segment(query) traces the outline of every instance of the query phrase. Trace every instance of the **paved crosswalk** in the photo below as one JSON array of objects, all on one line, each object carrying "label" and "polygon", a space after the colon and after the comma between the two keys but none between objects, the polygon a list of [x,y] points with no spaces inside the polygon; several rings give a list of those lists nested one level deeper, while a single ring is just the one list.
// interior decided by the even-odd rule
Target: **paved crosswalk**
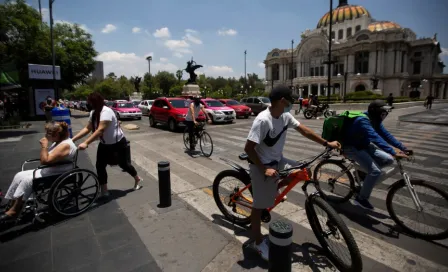
[{"label": "paved crosswalk", "polygon": [[[136,134],[130,135],[133,161],[150,175],[157,179],[157,161],[166,160],[171,163],[171,188],[176,195],[185,201],[205,217],[219,225],[222,229],[235,237],[241,244],[247,241],[247,231],[223,222],[221,214],[214,201],[211,188],[214,179],[219,172],[230,168],[221,158],[233,160],[246,167],[246,162],[238,162],[238,155],[242,152],[252,120],[239,120],[236,124],[225,126],[208,126],[207,131],[212,137],[215,149],[211,158],[189,155],[185,151],[181,133],[152,132],[144,136]],[[388,187],[401,177],[396,173],[376,186],[372,195],[371,202],[376,207],[375,211],[367,213],[349,203],[339,205],[335,207],[341,215],[355,238],[363,256],[365,270],[385,271],[385,269],[399,271],[448,271],[448,240],[430,242],[416,239],[395,231],[395,224],[389,216],[385,203]],[[391,125],[388,129],[416,153],[415,162],[405,165],[412,178],[424,179],[448,192],[447,180],[448,176],[448,134],[437,130],[421,130],[414,128],[399,127]],[[318,245],[309,225],[304,209],[305,197],[299,185],[288,196],[288,200],[274,209],[272,215],[272,219],[281,218],[292,223],[295,230],[294,241],[307,241]],[[310,158],[322,151],[322,147],[306,139],[299,134],[291,131],[287,136],[284,155],[289,158],[299,160]],[[429,209],[440,224],[448,225],[448,208],[445,203],[444,207],[435,205]],[[406,212],[412,204],[412,200],[404,195],[396,199]],[[294,271],[313,271],[310,265],[298,262],[293,262]],[[321,133],[321,122],[315,121],[306,124],[317,132]],[[262,229],[263,234],[268,234],[268,226],[266,223]]]}]

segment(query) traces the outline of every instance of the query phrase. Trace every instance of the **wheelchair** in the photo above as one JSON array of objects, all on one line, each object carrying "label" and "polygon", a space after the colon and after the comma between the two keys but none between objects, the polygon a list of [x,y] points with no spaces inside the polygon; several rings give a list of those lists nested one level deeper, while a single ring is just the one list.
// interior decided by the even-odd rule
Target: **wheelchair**
[{"label": "wheelchair", "polygon": [[[37,221],[42,223],[46,221],[41,216],[48,212],[52,215],[69,217],[78,215],[84,212],[90,208],[98,197],[100,189],[99,181],[97,175],[91,171],[86,169],[82,169],[77,166],[78,151],[77,150],[73,161],[61,162],[49,165],[39,165],[33,172],[33,192],[30,197],[25,203],[16,221],[22,220],[23,216],[30,211],[34,213],[33,223]],[[72,168],[66,172],[39,178],[35,178],[35,174],[37,170],[62,165],[72,165]],[[32,159],[25,161],[22,165],[22,171],[26,170],[25,165],[39,162],[41,159]]]}]

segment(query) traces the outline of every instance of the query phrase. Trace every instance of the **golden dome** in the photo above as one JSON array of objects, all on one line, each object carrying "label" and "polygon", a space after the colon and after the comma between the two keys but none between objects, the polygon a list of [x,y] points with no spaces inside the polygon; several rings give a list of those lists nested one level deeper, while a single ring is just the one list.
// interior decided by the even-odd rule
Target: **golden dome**
[{"label": "golden dome", "polygon": [[376,32],[391,29],[399,29],[403,28],[398,24],[390,21],[381,21],[377,22],[374,22],[368,25],[368,30],[372,31],[370,32]]},{"label": "golden dome", "polygon": [[[341,23],[345,21],[346,20],[351,20],[357,18],[358,18],[364,15],[370,17],[370,14],[364,7],[356,5],[348,5],[346,4],[342,5],[340,4],[337,8],[333,10],[332,19],[332,23],[335,24],[336,22]],[[317,28],[324,27],[328,25],[330,20],[330,14],[328,11],[319,21],[317,27]]]}]

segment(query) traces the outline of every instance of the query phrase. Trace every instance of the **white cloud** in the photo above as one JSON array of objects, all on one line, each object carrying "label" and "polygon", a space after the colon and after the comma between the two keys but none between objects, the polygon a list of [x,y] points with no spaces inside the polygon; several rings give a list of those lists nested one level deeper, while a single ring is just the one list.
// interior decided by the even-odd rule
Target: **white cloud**
[{"label": "white cloud", "polygon": [[49,10],[48,8],[41,8],[41,10],[43,21],[48,22],[49,22],[50,19],[48,18],[50,17]]},{"label": "white cloud", "polygon": [[195,44],[202,44],[203,42],[198,38],[189,33],[188,32],[184,38],[184,40],[190,41],[191,42]]},{"label": "white cloud", "polygon": [[226,29],[224,28],[218,31],[218,35],[223,36],[233,36],[237,35],[238,32],[236,30],[232,29]]},{"label": "white cloud", "polygon": [[[109,52],[104,52],[98,55],[97,60],[103,61],[104,65],[104,74],[109,74],[107,73],[114,72],[118,76],[124,75],[128,77],[137,75],[141,76],[148,71],[148,63],[146,59],[147,56],[153,56],[152,52],[147,54],[144,56],[139,56],[134,53],[123,53],[115,51],[107,51]],[[151,69],[152,73],[156,73],[158,71],[165,71],[174,72],[179,69],[175,64],[168,62],[168,60],[162,62],[162,57],[159,62],[151,62]]]},{"label": "white cloud", "polygon": [[173,57],[174,56],[178,58],[182,58],[183,56],[184,55],[178,52],[174,52],[176,53],[173,53]]},{"label": "white cloud", "polygon": [[133,27],[132,29],[132,33],[140,33],[141,32],[141,28],[137,27]]},{"label": "white cloud", "polygon": [[201,72],[207,75],[208,76],[217,76],[228,77],[233,75],[233,69],[229,66],[223,65],[225,66],[206,65],[208,66],[204,66],[204,68]]},{"label": "white cloud", "polygon": [[164,57],[160,58],[160,62],[168,62],[168,59],[166,58],[162,58]]},{"label": "white cloud", "polygon": [[117,29],[116,26],[115,26],[111,24],[107,24],[102,30],[102,33],[110,33],[116,30]]},{"label": "white cloud", "polygon": [[164,28],[157,29],[153,34],[154,37],[159,38],[170,38],[171,36],[171,34],[168,28],[166,27],[162,27]]},{"label": "white cloud", "polygon": [[448,57],[448,48],[441,48],[442,53],[439,55],[442,57]]},{"label": "white cloud", "polygon": [[198,32],[198,31],[191,29],[186,29],[185,32],[188,33],[197,34]]},{"label": "white cloud", "polygon": [[190,54],[193,52],[189,49],[191,45],[184,40],[168,40],[164,42],[164,46],[171,50],[173,52],[173,56],[180,58],[183,57],[183,54]]},{"label": "white cloud", "polygon": [[[68,25],[74,26],[76,23],[71,22],[63,20],[57,20],[56,19],[55,24],[70,24]],[[94,32],[90,29],[84,24],[78,24],[79,27],[85,31],[89,33],[90,33]]]},{"label": "white cloud", "polygon": [[265,68],[265,64],[263,62],[259,62],[258,65],[260,68]]}]

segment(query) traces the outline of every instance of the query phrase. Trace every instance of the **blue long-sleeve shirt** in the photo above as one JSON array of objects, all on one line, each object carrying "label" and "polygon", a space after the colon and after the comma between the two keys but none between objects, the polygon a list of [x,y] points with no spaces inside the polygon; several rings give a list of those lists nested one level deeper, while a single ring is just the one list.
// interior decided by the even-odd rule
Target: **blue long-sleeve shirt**
[{"label": "blue long-sleeve shirt", "polygon": [[391,146],[392,146],[401,150],[405,150],[404,145],[400,142],[392,135],[387,131],[382,123],[377,129],[374,129],[367,117],[357,117],[353,122],[346,132],[344,139],[344,145],[349,146],[353,146],[357,148],[366,148],[370,143],[374,144],[384,151],[392,155],[397,154]]}]

